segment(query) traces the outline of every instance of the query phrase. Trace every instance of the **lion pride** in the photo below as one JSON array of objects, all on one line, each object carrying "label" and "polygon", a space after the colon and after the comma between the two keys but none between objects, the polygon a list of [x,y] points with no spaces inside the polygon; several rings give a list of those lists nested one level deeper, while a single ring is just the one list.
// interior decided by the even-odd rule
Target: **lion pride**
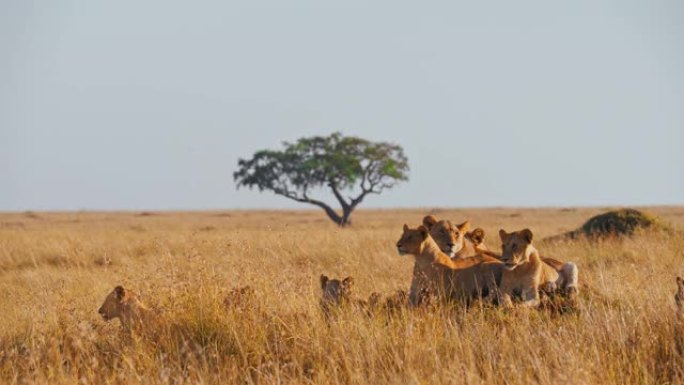
[{"label": "lion pride", "polygon": [[479,296],[485,296],[496,290],[496,282],[500,279],[504,265],[495,258],[484,256],[471,257],[452,260],[447,254],[443,253],[430,235],[428,229],[422,225],[415,229],[410,229],[405,223],[403,233],[396,245],[400,255],[411,255],[415,256],[415,262],[409,298],[411,304],[416,305],[419,299],[419,293],[426,290],[440,297],[448,299],[469,299]]}]

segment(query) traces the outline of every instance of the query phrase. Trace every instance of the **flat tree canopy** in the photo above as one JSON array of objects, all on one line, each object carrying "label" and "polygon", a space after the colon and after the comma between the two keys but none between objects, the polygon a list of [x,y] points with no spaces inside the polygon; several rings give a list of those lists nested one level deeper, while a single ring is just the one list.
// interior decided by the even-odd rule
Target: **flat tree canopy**
[{"label": "flat tree canopy", "polygon": [[[368,194],[378,194],[402,181],[408,180],[408,161],[399,145],[382,142],[372,142],[356,137],[344,136],[340,133],[334,133],[326,137],[318,136],[300,139],[294,143],[283,142],[283,150],[262,150],[255,153],[251,159],[238,159],[238,170],[233,175],[237,188],[244,186],[251,188],[257,187],[260,191],[268,190],[285,197],[299,202],[312,204],[322,208],[333,222],[343,227],[350,223],[350,215]],[[341,207],[341,215],[324,202],[309,196],[311,190],[320,187],[329,188]],[[357,194],[345,198],[344,191]]]}]

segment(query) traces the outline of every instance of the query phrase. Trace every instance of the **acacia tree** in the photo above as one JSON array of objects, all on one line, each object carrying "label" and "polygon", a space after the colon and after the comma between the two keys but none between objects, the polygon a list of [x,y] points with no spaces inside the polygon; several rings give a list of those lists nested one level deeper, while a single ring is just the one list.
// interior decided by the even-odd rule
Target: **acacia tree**
[{"label": "acacia tree", "polygon": [[[378,194],[402,181],[408,180],[408,161],[400,146],[383,142],[372,142],[356,137],[344,136],[340,133],[334,133],[326,137],[318,136],[300,139],[295,143],[283,142],[283,150],[262,150],[255,153],[251,159],[238,159],[238,170],[232,174],[237,187],[257,188],[261,191],[267,190],[298,202],[311,204],[322,208],[331,220],[340,226],[350,225],[350,215],[368,194]],[[341,214],[324,202],[310,196],[312,189],[328,187],[340,205]],[[348,193],[356,195],[345,197]]]}]

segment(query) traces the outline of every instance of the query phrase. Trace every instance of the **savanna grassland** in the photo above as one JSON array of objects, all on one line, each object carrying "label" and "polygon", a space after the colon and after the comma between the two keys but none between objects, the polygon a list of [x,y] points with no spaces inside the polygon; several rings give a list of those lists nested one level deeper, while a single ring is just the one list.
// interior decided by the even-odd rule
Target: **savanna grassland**
[{"label": "savanna grassland", "polygon": [[[629,238],[591,242],[585,239],[552,243],[534,242],[543,254],[578,263],[582,290],[576,310],[566,313],[522,309],[504,310],[478,303],[467,309],[458,304],[372,316],[349,308],[326,322],[319,308],[319,275],[355,278],[354,294],[363,299],[373,292],[388,294],[409,287],[414,257],[400,257],[394,248],[404,222],[415,227],[429,210],[366,210],[355,213],[353,227],[339,230],[319,211],[249,211],[170,213],[0,213],[0,383],[233,384],[251,383],[376,384],[659,384],[684,382],[684,330],[676,317],[673,298],[676,274],[684,275],[684,207],[656,207],[645,209],[672,225],[674,233],[641,233]],[[508,209],[434,210],[435,215],[460,222],[466,219],[485,229],[490,248],[499,249],[497,229],[515,230],[531,227],[537,240],[574,229],[603,209]],[[136,292],[158,315],[147,331],[129,335],[121,331],[118,320],[104,322],[96,312],[105,297],[118,283]],[[252,285],[256,297],[246,306],[225,306],[223,299],[233,287]]]}]

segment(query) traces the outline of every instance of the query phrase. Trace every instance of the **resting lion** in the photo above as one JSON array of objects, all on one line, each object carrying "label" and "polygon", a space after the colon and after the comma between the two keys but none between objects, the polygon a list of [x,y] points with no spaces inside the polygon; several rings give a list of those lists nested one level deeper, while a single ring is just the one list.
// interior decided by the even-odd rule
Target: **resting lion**
[{"label": "resting lion", "polygon": [[[567,291],[563,294],[575,295],[578,290],[578,269],[576,264],[572,262],[568,262],[566,263],[553,258],[540,255],[540,260],[545,264],[557,271],[563,278],[564,282],[569,282],[566,285]],[[491,251],[483,245],[484,236],[484,232],[481,228],[476,230],[480,230],[476,237],[472,237],[474,248],[480,253],[496,258],[501,259],[501,255]]]},{"label": "resting lion", "polygon": [[152,313],[138,298],[136,294],[129,290],[124,289],[121,285],[115,287],[105,299],[98,312],[102,317],[105,322],[117,318],[119,318],[121,324],[124,329],[129,330],[134,327],[142,326]]},{"label": "resting lion", "polygon": [[428,229],[422,225],[415,229],[411,229],[405,224],[402,236],[396,245],[400,255],[410,254],[415,256],[415,264],[409,296],[409,302],[413,305],[417,304],[421,292],[425,290],[445,299],[469,299],[480,296],[487,296],[488,293],[496,290],[496,283],[501,276],[503,265],[499,260],[486,256],[469,257],[460,259],[452,259],[440,249],[430,235]]},{"label": "resting lion", "polygon": [[577,267],[571,262],[566,263],[575,274],[572,280],[567,280],[564,275],[542,261],[537,250],[532,246],[533,234],[529,229],[508,233],[502,228],[499,233],[502,243],[502,252],[501,259],[505,267],[499,288],[500,296],[500,303],[504,306],[508,307],[512,306],[512,297],[518,294],[522,297],[524,306],[533,307],[539,305],[539,289],[548,292],[553,292],[559,289],[565,292],[577,292]]},{"label": "resting lion", "polygon": [[484,232],[481,228],[477,228],[470,233],[470,222],[466,221],[461,224],[454,225],[448,220],[438,220],[432,215],[424,216],[423,224],[429,231],[431,236],[438,246],[440,250],[452,258],[464,258],[474,256],[479,254],[475,247],[477,245],[480,249],[487,250],[486,244],[484,246]]},{"label": "resting lion", "polygon": [[336,279],[331,279],[325,275],[321,275],[320,279],[322,294],[320,302],[321,307],[326,313],[333,306],[338,306],[348,302],[351,300],[353,281],[353,277],[347,277],[342,280]]},{"label": "resting lion", "polygon": [[381,306],[382,296],[378,293],[372,293],[367,301],[362,299],[357,299],[353,298],[353,285],[354,281],[352,276],[347,277],[342,280],[329,278],[325,275],[321,275],[320,279],[322,294],[320,301],[320,305],[323,312],[326,317],[330,317],[332,309],[335,309],[351,305],[354,308],[365,311],[367,315],[371,315],[373,311]]}]

